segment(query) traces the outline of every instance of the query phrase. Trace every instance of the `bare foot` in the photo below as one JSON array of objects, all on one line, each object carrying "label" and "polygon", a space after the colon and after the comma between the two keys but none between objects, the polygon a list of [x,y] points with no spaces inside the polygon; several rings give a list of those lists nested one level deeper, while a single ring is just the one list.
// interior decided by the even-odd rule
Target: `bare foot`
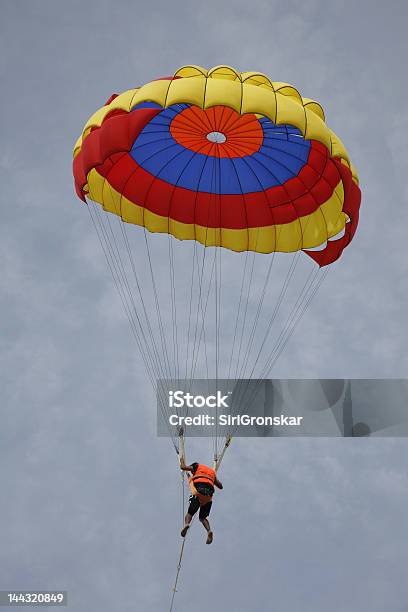
[{"label": "bare foot", "polygon": [[206,544],[211,544],[213,540],[213,532],[211,531],[209,531],[207,537]]},{"label": "bare foot", "polygon": [[186,525],[182,528],[181,532],[181,536],[184,537],[185,537],[190,526],[191,525]]}]

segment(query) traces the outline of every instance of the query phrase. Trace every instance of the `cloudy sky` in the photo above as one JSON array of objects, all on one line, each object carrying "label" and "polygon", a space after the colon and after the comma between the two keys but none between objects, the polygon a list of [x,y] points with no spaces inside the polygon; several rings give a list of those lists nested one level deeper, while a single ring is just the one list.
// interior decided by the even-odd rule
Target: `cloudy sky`
[{"label": "cloudy sky", "polygon": [[[275,1],[171,2],[2,0],[0,69],[2,85],[0,170],[1,174],[1,283],[0,408],[0,589],[67,589],[70,609],[76,612],[167,611],[177,562],[182,503],[176,457],[169,440],[156,438],[155,402],[86,210],[73,193],[71,170],[72,147],[87,117],[113,93],[128,89],[187,64],[235,66],[239,70],[260,70],[275,80],[293,83],[304,95],[321,101],[329,124],[344,139],[360,175],[363,197],[361,221],[356,239],[326,279],[320,298],[308,313],[275,368],[274,377],[405,378],[408,367],[406,310],[408,261],[405,248],[408,198],[406,183],[407,84],[406,75],[408,9],[405,1],[371,2]],[[205,547],[202,526],[194,525],[186,550],[175,610],[217,611],[336,612],[405,612],[408,602],[406,509],[408,501],[405,439],[235,440],[220,473],[226,487],[213,506],[214,546]],[[209,444],[190,447],[193,459],[208,460]]]}]

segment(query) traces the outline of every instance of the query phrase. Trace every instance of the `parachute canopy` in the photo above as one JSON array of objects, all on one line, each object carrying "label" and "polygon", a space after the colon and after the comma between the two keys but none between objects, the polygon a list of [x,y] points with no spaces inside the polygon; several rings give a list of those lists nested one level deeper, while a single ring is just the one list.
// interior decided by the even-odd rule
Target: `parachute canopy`
[{"label": "parachute canopy", "polygon": [[[87,122],[75,146],[73,168],[77,195],[86,202],[124,309],[164,417],[168,418],[169,402],[157,381],[164,378],[174,383],[174,389],[189,390],[192,379],[250,381],[243,384],[239,398],[246,398],[249,382],[266,378],[284,349],[334,261],[339,258],[357,229],[360,199],[357,174],[341,141],[326,124],[323,110],[319,103],[304,97],[291,85],[274,81],[257,72],[239,72],[225,65],[208,70],[195,66],[185,66],[170,77],[154,80],[139,88],[113,95]],[[176,451],[179,444],[178,431],[169,428]],[[220,458],[216,430],[214,434],[214,458]],[[314,326],[312,335],[319,336],[319,326]],[[225,450],[233,431],[226,436]]]},{"label": "parachute canopy", "polygon": [[100,204],[105,210],[121,217],[123,221],[141,226],[152,232],[167,233],[181,240],[194,240],[205,246],[220,246],[233,251],[251,251],[263,253],[304,251],[322,267],[336,260],[350,242],[357,228],[360,199],[357,174],[341,141],[326,124],[322,107],[315,101],[305,98],[291,85],[272,81],[264,74],[253,72],[241,73],[226,65],[207,70],[196,66],[187,66],[177,70],[173,77],[158,79],[110,98],[87,122],[74,150],[74,177],[77,194],[82,199],[88,198]]}]

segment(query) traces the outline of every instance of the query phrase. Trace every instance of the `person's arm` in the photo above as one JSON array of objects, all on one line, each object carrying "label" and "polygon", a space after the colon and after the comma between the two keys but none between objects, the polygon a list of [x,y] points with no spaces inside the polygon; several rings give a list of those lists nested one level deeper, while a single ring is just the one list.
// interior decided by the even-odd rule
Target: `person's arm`
[{"label": "person's arm", "polygon": [[183,471],[188,471],[193,472],[193,466],[191,465],[187,465],[189,466],[180,466],[180,469]]},{"label": "person's arm", "polygon": [[218,479],[219,478],[215,478],[215,479],[214,483],[217,488],[222,489],[223,489],[223,485],[222,484]]}]

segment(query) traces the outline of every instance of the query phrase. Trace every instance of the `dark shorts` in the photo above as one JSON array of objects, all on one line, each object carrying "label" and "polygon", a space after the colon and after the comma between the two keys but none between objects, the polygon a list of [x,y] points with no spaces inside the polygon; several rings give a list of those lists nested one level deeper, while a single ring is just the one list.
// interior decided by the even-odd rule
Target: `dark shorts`
[{"label": "dark shorts", "polygon": [[[210,501],[201,507],[198,498],[191,494],[189,501],[188,513],[193,516],[199,509],[199,519],[202,520],[206,519],[209,515],[211,510],[212,505],[212,501]],[[215,489],[204,484],[199,483],[195,486],[198,492],[204,495],[212,495]]]}]

